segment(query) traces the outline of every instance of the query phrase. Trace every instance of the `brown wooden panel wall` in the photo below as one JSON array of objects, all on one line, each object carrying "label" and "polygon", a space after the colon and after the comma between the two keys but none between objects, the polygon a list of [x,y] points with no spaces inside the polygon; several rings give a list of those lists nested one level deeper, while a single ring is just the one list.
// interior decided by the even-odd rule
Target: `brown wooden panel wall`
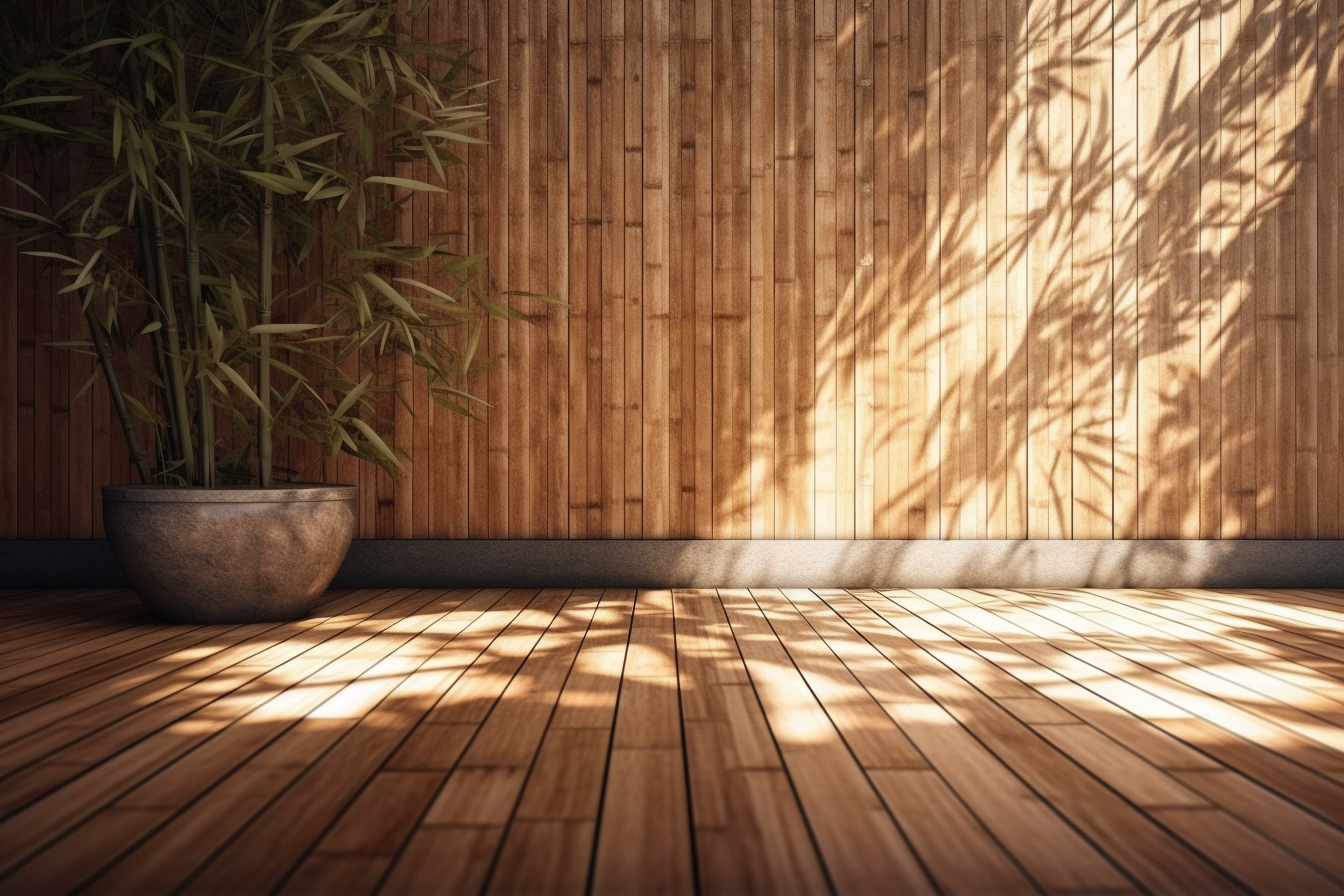
[{"label": "brown wooden panel wall", "polygon": [[[1340,537],[1340,327],[1344,121],[1340,92],[1341,0],[432,0],[415,37],[470,40],[492,112],[489,146],[473,149],[453,195],[411,203],[401,225],[414,231],[456,232],[461,250],[488,251],[493,284],[565,298],[536,325],[493,322],[484,349],[497,363],[477,385],[493,408],[473,424],[432,407],[409,368],[383,370],[415,392],[416,415],[387,404],[412,461],[399,481],[343,458],[327,463],[326,477],[362,485],[362,537],[664,538],[1097,538]],[[85,377],[85,362],[42,347],[76,326],[68,310],[34,313],[53,275],[6,249],[0,263],[0,537],[87,537],[99,533],[96,485],[130,476],[102,394],[69,400]],[[313,450],[297,447],[279,458],[316,479],[324,469]]]}]

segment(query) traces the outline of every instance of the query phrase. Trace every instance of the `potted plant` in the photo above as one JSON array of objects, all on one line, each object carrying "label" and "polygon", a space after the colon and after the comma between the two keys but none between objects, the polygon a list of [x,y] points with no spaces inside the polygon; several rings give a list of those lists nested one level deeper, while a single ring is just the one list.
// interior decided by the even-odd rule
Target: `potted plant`
[{"label": "potted plant", "polygon": [[[104,488],[104,520],[109,539],[133,586],[156,614],[175,621],[232,622],[293,618],[309,611],[334,575],[353,535],[355,488],[290,482],[276,472],[272,446],[277,434],[318,443],[327,456],[342,450],[395,472],[401,457],[380,436],[375,397],[388,389],[370,372],[387,353],[404,353],[425,370],[434,401],[467,414],[474,399],[464,390],[485,316],[520,316],[488,297],[479,278],[481,258],[449,253],[442,235],[416,245],[394,231],[396,211],[413,193],[447,191],[446,167],[462,163],[454,151],[486,117],[465,82],[465,53],[452,47],[407,43],[406,7],[392,0],[337,0],[329,5],[296,0],[115,0],[95,5],[64,27],[33,26],[6,6],[0,136],[5,162],[17,155],[36,168],[67,152],[79,177],[65,196],[43,195],[16,177],[21,202],[0,210],[22,253],[58,266],[64,280],[51,298],[78,306],[87,338],[61,346],[91,356],[92,377],[108,389],[139,484]],[[428,174],[408,176],[417,160]]]}]

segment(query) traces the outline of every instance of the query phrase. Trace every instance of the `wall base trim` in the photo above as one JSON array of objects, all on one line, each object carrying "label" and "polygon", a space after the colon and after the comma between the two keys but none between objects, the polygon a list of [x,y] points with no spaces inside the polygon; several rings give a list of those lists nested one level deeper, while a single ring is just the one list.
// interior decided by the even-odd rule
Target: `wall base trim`
[{"label": "wall base trim", "polygon": [[[1344,540],[1108,541],[1097,540],[869,541],[625,540],[355,540],[332,587],[782,587],[1275,587],[1344,588]],[[126,581],[104,540],[0,540],[0,588],[125,587]]]}]

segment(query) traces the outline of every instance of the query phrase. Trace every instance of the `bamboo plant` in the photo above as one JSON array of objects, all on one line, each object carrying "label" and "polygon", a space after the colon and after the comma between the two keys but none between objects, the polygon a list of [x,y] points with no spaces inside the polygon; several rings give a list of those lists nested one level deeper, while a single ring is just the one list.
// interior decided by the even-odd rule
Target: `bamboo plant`
[{"label": "bamboo plant", "polygon": [[[53,298],[78,304],[87,338],[60,345],[92,356],[92,375],[84,388],[105,382],[140,481],[182,485],[272,484],[273,441],[278,434],[321,443],[327,455],[344,450],[394,471],[401,458],[378,433],[376,367],[384,354],[403,352],[425,371],[436,403],[469,414],[475,401],[464,388],[486,316],[520,316],[482,287],[482,256],[453,254],[440,234],[416,245],[394,229],[397,211],[416,192],[447,192],[459,149],[486,118],[462,51],[452,46],[408,43],[405,5],[387,0],[341,0],[327,5],[295,0],[113,0],[96,3],[61,29],[32,25],[10,11],[3,24],[0,153],[33,172],[66,153],[78,178],[65,197],[50,196],[12,175],[20,201],[0,211],[21,252],[59,267],[64,279]],[[421,178],[405,175],[420,160]]]}]

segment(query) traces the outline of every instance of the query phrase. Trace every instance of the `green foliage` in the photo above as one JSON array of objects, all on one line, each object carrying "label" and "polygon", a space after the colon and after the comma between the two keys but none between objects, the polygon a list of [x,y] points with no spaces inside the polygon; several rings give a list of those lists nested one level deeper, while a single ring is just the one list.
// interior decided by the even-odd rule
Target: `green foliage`
[{"label": "green foliage", "polygon": [[[320,443],[328,453],[345,450],[394,470],[400,459],[378,434],[375,379],[367,374],[387,352],[403,352],[425,370],[435,402],[467,414],[475,400],[463,389],[485,315],[517,316],[483,292],[480,256],[454,256],[442,235],[412,246],[395,235],[395,217],[414,192],[447,192],[447,170],[486,118],[458,48],[404,43],[406,7],[384,0],[340,0],[327,6],[299,0],[113,0],[95,6],[60,33],[47,34],[10,14],[1,18],[0,154],[26,153],[36,169],[67,152],[75,182],[67,197],[44,196],[18,182],[34,199],[0,211],[22,251],[59,265],[65,279],[55,300],[77,302],[90,329],[88,341],[66,346],[98,357],[95,375],[107,380],[135,461],[141,457],[133,417],[155,427],[154,459],[139,462],[142,479],[200,485],[234,481],[258,457],[256,479],[269,483],[270,431]],[[231,419],[237,439],[227,444],[213,437],[215,419]],[[430,179],[416,180],[397,164],[421,160]],[[283,262],[303,276],[275,277]]]}]

